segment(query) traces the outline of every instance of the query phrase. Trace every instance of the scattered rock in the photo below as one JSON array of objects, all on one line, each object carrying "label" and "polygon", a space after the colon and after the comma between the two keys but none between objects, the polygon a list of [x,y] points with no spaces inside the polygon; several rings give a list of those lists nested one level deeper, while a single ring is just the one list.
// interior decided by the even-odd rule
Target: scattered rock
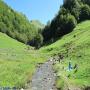
[{"label": "scattered rock", "polygon": [[41,64],[41,65],[36,71],[32,79],[31,86],[32,90],[57,90],[55,86],[56,77],[54,72],[53,69],[53,65],[54,61],[53,60],[49,60],[49,61],[43,64]]}]

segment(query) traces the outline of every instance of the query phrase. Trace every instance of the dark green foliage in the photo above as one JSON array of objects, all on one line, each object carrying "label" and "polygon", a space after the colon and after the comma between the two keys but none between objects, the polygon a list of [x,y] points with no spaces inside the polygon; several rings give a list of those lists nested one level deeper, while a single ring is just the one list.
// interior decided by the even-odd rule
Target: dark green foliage
[{"label": "dark green foliage", "polygon": [[69,13],[69,10],[67,10],[63,7],[62,7],[57,16],[52,20],[51,24],[47,25],[44,30],[43,32],[44,40],[45,41],[51,40],[53,37],[54,39],[62,36],[72,31],[72,29],[76,26],[77,22],[74,16]]},{"label": "dark green foliage", "polygon": [[86,4],[90,5],[90,0],[80,0],[85,4]]},{"label": "dark green foliage", "polygon": [[77,6],[78,6],[78,0],[64,0],[64,2],[63,7],[71,11],[71,9]]},{"label": "dark green foliage", "polygon": [[43,37],[40,33],[36,35],[32,40],[28,42],[28,44],[36,47],[36,49],[38,49],[42,46],[43,42]]},{"label": "dark green foliage", "polygon": [[80,21],[87,20],[85,19],[90,19],[90,7],[87,5],[83,5],[81,8],[80,16],[78,17],[80,17]]},{"label": "dark green foliage", "polygon": [[[57,35],[58,33],[59,32],[60,32],[60,35],[64,35],[72,31],[72,30],[76,25],[77,24],[76,20],[74,16],[68,13],[64,15],[60,15],[59,21],[60,19],[59,23],[60,21],[59,27],[61,27],[57,29]],[[59,30],[60,30],[61,31],[59,31]]]},{"label": "dark green foliage", "polygon": [[58,16],[54,16],[56,17],[51,21],[50,25],[48,25],[44,28],[43,33],[44,38],[44,42],[50,41],[52,38],[55,40],[60,37],[61,37],[66,34],[71,32],[73,29],[77,24],[78,23],[84,20],[90,19],[90,6],[89,8],[90,4],[90,0],[64,0],[64,2],[62,6],[61,6],[59,11],[57,15]]},{"label": "dark green foliage", "polygon": [[41,25],[39,22],[38,25],[36,21],[35,25],[36,23],[37,25],[36,27],[33,22],[33,24],[25,17],[26,16],[21,13],[19,13],[13,10],[2,1],[0,0],[0,32],[6,33],[6,34],[15,39],[17,39],[17,40],[26,44],[30,41],[38,36],[39,38],[40,36],[38,33],[38,31],[41,26]]},{"label": "dark green foliage", "polygon": [[37,35],[34,39],[36,49],[40,48],[43,43],[43,38],[41,34]]},{"label": "dark green foliage", "polygon": [[42,34],[44,38],[44,42],[48,40],[52,37],[52,36],[51,32],[52,34],[50,27],[50,23],[48,23],[45,27],[42,33]]},{"label": "dark green foliage", "polygon": [[[55,34],[56,32],[56,37],[59,36],[65,35],[66,34],[72,31],[72,29],[76,26],[77,22],[74,16],[69,13],[69,11],[64,8],[61,8],[61,9],[57,17],[57,26],[55,27],[56,29]],[[54,25],[56,23],[55,21]]]}]

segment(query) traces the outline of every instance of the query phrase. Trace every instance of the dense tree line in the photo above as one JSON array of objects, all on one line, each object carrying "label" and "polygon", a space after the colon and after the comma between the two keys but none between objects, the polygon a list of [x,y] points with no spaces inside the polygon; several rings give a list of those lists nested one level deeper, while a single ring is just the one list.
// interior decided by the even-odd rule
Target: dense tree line
[{"label": "dense tree line", "polygon": [[47,24],[43,30],[42,34],[44,38],[44,42],[50,41],[48,42],[56,40],[57,38],[61,37],[66,34],[72,31],[75,26],[82,21],[89,19],[90,19],[90,0],[64,0],[63,3],[63,4],[60,8],[60,9],[58,13],[55,17],[51,22],[52,23]]},{"label": "dense tree line", "polygon": [[41,25],[40,24],[38,28],[38,24],[39,23],[34,23],[37,24],[37,26],[35,26],[33,22],[33,25],[32,22],[27,19],[22,13],[19,13],[10,8],[8,5],[1,0],[0,1],[0,32],[5,33],[11,37],[17,40],[26,44],[30,44],[32,41],[33,39],[34,41],[33,46],[35,46],[37,48],[41,45],[43,40],[42,39],[44,38],[42,38],[40,30],[39,30]]}]

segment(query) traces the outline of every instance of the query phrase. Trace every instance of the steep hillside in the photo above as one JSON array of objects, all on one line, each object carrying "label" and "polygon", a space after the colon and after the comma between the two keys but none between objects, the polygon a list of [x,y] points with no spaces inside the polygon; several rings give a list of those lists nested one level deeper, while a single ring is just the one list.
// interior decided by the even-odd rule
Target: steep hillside
[{"label": "steep hillside", "polygon": [[25,85],[29,82],[30,82],[32,75],[34,72],[36,68],[37,63],[41,63],[45,61],[43,60],[46,60],[46,56],[41,54],[36,51],[34,51],[32,47],[24,45],[24,44],[17,41],[13,39],[2,33],[0,33],[0,86],[3,87],[7,87],[7,86],[11,88],[12,87],[16,87],[18,88],[25,87]]},{"label": "steep hillside", "polygon": [[46,26],[44,29],[42,35],[43,33],[44,41],[45,43],[49,41],[53,42],[52,43],[58,39],[59,38],[73,31],[73,30],[76,26],[78,24],[83,21],[88,20],[90,20],[90,3],[89,5],[90,1],[88,0],[63,0],[63,4],[60,8],[57,14],[53,20],[47,25]]},{"label": "steep hillside", "polygon": [[[48,46],[45,46],[40,49],[40,52],[44,53],[51,56],[55,56],[56,57],[55,59],[61,62],[57,62],[54,67],[57,73],[57,88],[62,89],[62,90],[66,88],[66,87],[72,88],[69,90],[74,90],[73,88],[77,87],[80,88],[90,87],[90,21],[87,21],[83,22],[77,25],[77,27],[73,30],[74,31],[66,35],[59,40],[52,44]],[[69,71],[68,66],[69,66],[69,62],[71,62],[73,69]],[[76,65],[76,69],[75,67]],[[76,90],[78,90],[77,88]]]},{"label": "steep hillside", "polygon": [[14,10],[5,3],[3,2],[5,1],[0,0],[0,32],[6,33],[6,34],[15,39],[26,44],[30,44],[28,43],[37,36],[38,36],[39,32],[38,34],[38,29],[41,28],[34,25],[28,20],[26,16],[21,13],[18,12]]}]

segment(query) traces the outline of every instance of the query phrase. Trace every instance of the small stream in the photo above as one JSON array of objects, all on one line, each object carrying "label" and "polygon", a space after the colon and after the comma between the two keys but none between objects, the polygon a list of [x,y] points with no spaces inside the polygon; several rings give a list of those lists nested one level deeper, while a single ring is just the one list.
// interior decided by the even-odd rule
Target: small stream
[{"label": "small stream", "polygon": [[46,62],[43,64],[38,68],[37,69],[35,73],[32,78],[31,85],[32,90],[57,90],[55,86],[56,77],[54,72],[53,69],[53,64],[54,62],[51,58],[50,60]]}]

